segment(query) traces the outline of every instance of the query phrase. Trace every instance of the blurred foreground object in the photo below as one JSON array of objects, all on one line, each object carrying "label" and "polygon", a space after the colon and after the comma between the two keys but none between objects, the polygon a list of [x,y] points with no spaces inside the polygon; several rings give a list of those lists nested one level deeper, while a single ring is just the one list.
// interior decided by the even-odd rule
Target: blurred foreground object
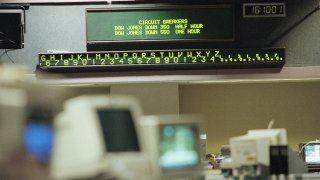
[{"label": "blurred foreground object", "polygon": [[154,180],[161,179],[198,179],[202,174],[202,158],[200,140],[201,142],[200,136],[202,129],[201,117],[193,115],[160,115],[156,116],[145,116],[142,120],[144,137],[147,150],[151,162],[152,172],[152,176],[149,178]]},{"label": "blurred foreground object", "polygon": [[288,147],[287,142],[287,135],[285,129],[262,129],[260,130],[249,130],[247,134],[242,136],[230,138],[231,158],[223,160],[221,164],[221,167],[226,176],[230,176],[242,178],[255,177],[264,177],[266,178],[271,175],[279,175],[300,174],[307,173],[307,169],[303,161]]},{"label": "blurred foreground object", "polygon": [[49,153],[46,160],[40,162],[36,153],[29,150],[35,147],[30,144],[37,144],[39,150],[39,139],[43,138],[42,134],[39,134],[33,138],[32,143],[25,137],[29,135],[30,129],[27,128],[30,121],[36,114],[45,114],[49,118],[43,122],[47,124],[53,123],[52,122],[53,117],[62,101],[60,97],[59,91],[52,87],[48,87],[26,79],[25,74],[26,72],[22,66],[2,65],[0,68],[0,179],[11,180],[18,180],[22,179],[27,180],[41,180],[48,179],[48,170],[45,164],[50,160]]},{"label": "blurred foreground object", "polygon": [[142,138],[141,129],[139,122],[142,114],[139,103],[134,99],[129,97],[111,97],[103,95],[93,95],[89,96],[80,96],[66,101],[64,105],[64,111],[58,115],[55,122],[56,138],[50,169],[52,179],[83,179],[96,177],[100,174],[106,178],[113,177],[121,179],[148,179],[149,166]]}]

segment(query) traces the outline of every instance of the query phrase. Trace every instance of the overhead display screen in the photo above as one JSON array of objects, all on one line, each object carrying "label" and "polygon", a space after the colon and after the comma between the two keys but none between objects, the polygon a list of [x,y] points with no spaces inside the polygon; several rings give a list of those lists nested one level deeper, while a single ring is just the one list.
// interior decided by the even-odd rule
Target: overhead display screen
[{"label": "overhead display screen", "polygon": [[148,50],[144,51],[125,51],[103,52],[74,53],[52,54],[39,54],[39,67],[43,70],[49,70],[52,68],[63,68],[67,69],[78,68],[88,68],[92,67],[94,68],[101,67],[113,69],[121,68],[125,67],[133,70],[137,69],[152,70],[155,68],[160,67],[163,69],[175,69],[186,68],[191,69],[204,68],[229,67],[279,67],[284,65],[285,61],[285,48],[269,48],[267,49],[219,49],[197,50],[156,50],[152,51]]},{"label": "overhead display screen", "polygon": [[234,40],[235,29],[234,16],[234,7],[231,5],[209,5],[205,6],[201,5],[187,6],[148,6],[126,6],[114,7],[106,9],[87,9],[86,19],[87,37],[88,43],[101,42],[128,41],[180,41],[184,40],[195,41],[230,41]]}]

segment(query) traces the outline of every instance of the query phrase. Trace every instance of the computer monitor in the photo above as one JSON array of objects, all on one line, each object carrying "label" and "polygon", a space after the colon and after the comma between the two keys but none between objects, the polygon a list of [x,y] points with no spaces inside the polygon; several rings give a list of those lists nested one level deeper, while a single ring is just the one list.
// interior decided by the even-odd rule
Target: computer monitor
[{"label": "computer monitor", "polygon": [[316,140],[317,141],[312,141],[304,143],[300,143],[299,146],[300,151],[299,152],[300,157],[302,158],[304,162],[308,169],[308,172],[320,172],[320,141]]},{"label": "computer monitor", "polygon": [[43,108],[43,103],[41,107],[37,106],[33,108],[28,109],[27,117],[24,130],[24,145],[27,152],[32,158],[42,163],[46,164],[50,161],[54,140],[53,117],[51,110]]},{"label": "computer monitor", "polygon": [[[98,109],[97,111],[99,119],[99,122],[102,128],[104,142],[107,152],[119,152],[136,151],[140,151],[140,148],[137,135],[136,129],[134,126],[133,118],[129,109]],[[121,130],[121,132],[118,131]]]},{"label": "computer monitor", "polygon": [[320,167],[320,141],[318,142],[303,143],[302,146],[303,147],[302,154],[304,160],[307,165],[319,165]]},{"label": "computer monitor", "polygon": [[24,47],[24,23],[25,25],[24,18],[24,13],[22,9],[1,9],[1,6],[0,9],[0,49],[20,49]]},{"label": "computer monitor", "polygon": [[162,179],[178,177],[189,177],[193,175],[197,176],[200,172],[201,166],[200,143],[201,121],[198,116],[174,115],[162,115],[158,116],[145,116],[142,122],[144,135],[147,151],[149,155],[152,166],[152,171],[153,179]]},{"label": "computer monitor", "polygon": [[268,137],[270,145],[286,145],[288,144],[287,135],[286,129],[281,128],[279,129],[258,129],[248,130],[248,135],[257,137],[262,136]]},{"label": "computer monitor", "polygon": [[[56,140],[53,153],[51,165],[51,176],[58,179],[79,178],[87,178],[92,177],[100,173],[120,173],[113,169],[118,165],[124,168],[144,159],[143,153],[144,149],[141,139],[141,130],[138,121],[141,115],[141,110],[139,105],[134,99],[127,97],[110,97],[103,95],[94,95],[92,96],[82,96],[71,99],[65,103],[64,110],[55,120]],[[126,168],[129,171],[135,169],[135,166]]]},{"label": "computer monitor", "polygon": [[[287,134],[285,129],[255,129],[253,130],[249,130],[247,134],[240,136],[230,138],[229,143],[230,141],[231,158],[221,162],[221,168],[225,170],[232,169],[233,176],[240,176],[243,174],[248,173],[252,175],[257,175],[257,174],[261,175],[265,172],[260,170],[264,168],[270,166],[270,156],[269,158],[270,150],[270,146],[287,146]],[[246,167],[256,167],[254,171],[248,172],[251,169]]]}]

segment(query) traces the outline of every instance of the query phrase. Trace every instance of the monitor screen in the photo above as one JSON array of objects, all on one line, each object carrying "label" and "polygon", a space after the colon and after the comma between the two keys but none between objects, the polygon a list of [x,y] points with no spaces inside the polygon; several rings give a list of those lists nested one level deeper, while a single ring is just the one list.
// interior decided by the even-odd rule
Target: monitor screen
[{"label": "monitor screen", "polygon": [[131,112],[127,109],[99,109],[97,113],[98,113],[99,121],[101,125],[103,134],[103,138],[105,142],[105,145],[107,152],[121,152],[140,151],[140,148],[137,135],[136,130]]},{"label": "monitor screen", "polygon": [[169,124],[165,125],[161,125],[159,130],[160,134],[160,156],[159,160],[161,171],[167,171],[182,170],[194,168],[198,166],[200,162],[199,149],[199,131],[198,127],[194,124]]},{"label": "monitor screen", "polygon": [[116,7],[105,9],[87,9],[87,38],[88,42],[101,42],[105,41],[109,43],[116,41],[132,41],[147,40],[151,41],[160,40],[175,40],[173,41],[184,40],[213,41],[233,41],[234,37],[234,10],[232,5],[210,5],[202,6],[198,5],[188,6],[146,6],[138,6]]},{"label": "monitor screen", "polygon": [[37,160],[42,162],[46,162],[50,159],[53,147],[54,141],[54,131],[52,125],[48,123],[42,123],[34,121],[32,121],[27,123],[25,128],[24,135],[24,142],[27,153],[32,157]]},{"label": "monitor screen", "polygon": [[26,151],[32,158],[38,161],[43,162],[49,162],[53,148],[55,139],[54,128],[52,123],[52,119],[53,119],[51,110],[46,109],[41,107],[33,107],[30,109],[28,109],[28,118],[25,125],[24,132],[24,143]]},{"label": "monitor screen", "polygon": [[315,144],[311,143],[313,144],[309,144],[305,146],[304,150],[305,160],[306,164],[320,164],[320,143],[313,143]]},{"label": "monitor screen", "polygon": [[23,29],[22,20],[23,22],[22,15],[22,11],[18,10],[0,10],[0,23],[1,21],[0,30],[0,49],[17,49],[22,48],[22,44],[23,40],[22,38],[23,32],[22,33]]}]

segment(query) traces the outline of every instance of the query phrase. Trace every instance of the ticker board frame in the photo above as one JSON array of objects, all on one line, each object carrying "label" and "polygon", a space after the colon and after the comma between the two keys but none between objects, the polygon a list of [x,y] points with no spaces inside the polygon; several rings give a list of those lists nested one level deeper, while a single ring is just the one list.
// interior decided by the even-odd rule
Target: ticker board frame
[{"label": "ticker board frame", "polygon": [[[105,45],[112,46],[112,44],[133,44],[135,45],[145,43],[159,43],[163,44],[170,43],[210,43],[215,43],[234,42],[236,38],[236,11],[235,4],[229,3],[223,4],[217,4],[203,5],[199,4],[193,5],[173,5],[151,4],[153,5],[148,4],[142,5],[115,5],[110,7],[104,8],[86,8],[85,20],[86,24],[86,42],[88,51],[93,51],[87,46]],[[126,40],[112,40],[96,41],[92,41],[88,40],[88,13],[93,12],[97,12],[128,11],[133,11],[146,10],[150,11],[155,10],[178,10],[203,9],[230,8],[233,14],[233,20],[232,24],[233,28],[232,38],[220,39],[206,39],[202,38],[194,39],[189,38],[187,39],[148,39]]]},{"label": "ticker board frame", "polygon": [[[213,69],[239,69],[262,68],[281,68],[284,66],[286,57],[285,48],[256,48],[252,49],[206,49],[172,50],[149,50],[141,51],[143,50],[131,51],[105,51],[99,52],[65,53],[39,53],[39,62],[38,69],[49,72],[93,72],[132,71],[141,71],[174,70],[190,70]],[[218,50],[225,53],[228,52],[236,52],[242,55],[251,51],[268,51],[280,53],[280,54],[283,59],[280,61],[267,61],[244,62],[239,63],[234,62],[200,63],[171,63],[167,64],[163,63],[157,64],[118,64],[110,65],[112,64],[102,65],[88,65],[66,66],[51,66],[41,65],[41,55],[55,55],[59,57],[62,55],[68,55],[89,54],[96,55],[94,54],[113,53],[127,53],[160,52],[177,52],[182,51],[186,52],[207,51],[205,50],[212,51]]]}]

